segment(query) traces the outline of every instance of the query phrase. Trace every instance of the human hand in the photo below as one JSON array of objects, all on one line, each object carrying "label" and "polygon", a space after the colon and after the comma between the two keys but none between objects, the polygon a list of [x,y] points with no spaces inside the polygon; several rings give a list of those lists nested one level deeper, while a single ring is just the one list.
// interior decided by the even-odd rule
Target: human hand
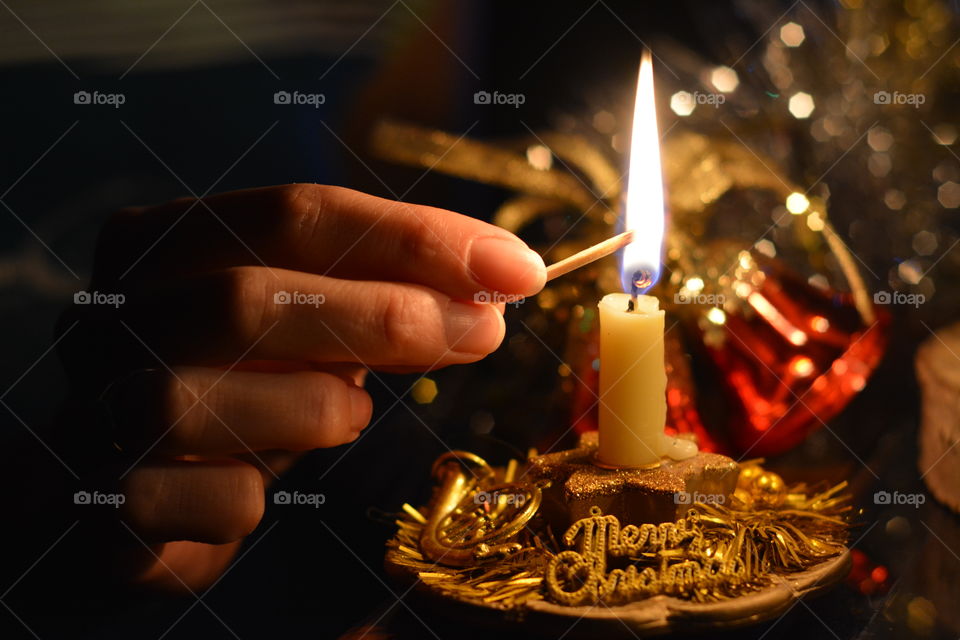
[{"label": "human hand", "polygon": [[[477,361],[498,347],[505,333],[501,306],[473,302],[479,292],[530,295],[542,289],[546,273],[541,258],[512,234],[478,220],[434,208],[389,201],[338,187],[301,184],[241,191],[121,211],[104,228],[97,250],[91,293],[123,295],[121,305],[74,305],[61,319],[61,353],[77,397],[84,401],[103,400],[112,418],[113,435],[128,459],[119,490],[127,497],[120,516],[144,542],[161,545],[161,562],[199,584],[216,574],[225,545],[243,538],[258,524],[264,509],[264,470],[248,462],[268,457],[264,452],[296,452],[353,442],[371,418],[371,400],[362,387],[366,370],[415,371]],[[157,563],[146,563],[138,578],[157,578]]]}]

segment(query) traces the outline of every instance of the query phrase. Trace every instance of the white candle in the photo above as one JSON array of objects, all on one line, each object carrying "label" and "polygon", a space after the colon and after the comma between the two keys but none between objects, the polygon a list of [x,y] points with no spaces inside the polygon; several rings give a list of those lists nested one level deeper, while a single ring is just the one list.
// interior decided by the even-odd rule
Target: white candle
[{"label": "white candle", "polygon": [[664,437],[666,410],[666,375],[664,357],[664,313],[655,297],[637,294],[632,310],[627,310],[633,294],[642,293],[655,283],[659,274],[664,218],[664,204],[651,56],[645,51],[639,71],[630,156],[630,172],[625,209],[626,227],[635,231],[633,242],[625,247],[622,262],[622,282],[626,293],[608,294],[600,302],[599,443],[598,460],[602,465],[614,467],[640,467],[658,464],[664,454],[677,460],[696,455],[697,447],[693,442]]},{"label": "white candle", "polygon": [[616,467],[640,467],[657,463],[663,453],[663,431],[666,414],[664,350],[664,313],[655,297],[643,295],[637,297],[635,310],[628,312],[629,294],[613,293],[603,297],[599,304],[600,335],[599,410],[599,461],[604,465]]}]

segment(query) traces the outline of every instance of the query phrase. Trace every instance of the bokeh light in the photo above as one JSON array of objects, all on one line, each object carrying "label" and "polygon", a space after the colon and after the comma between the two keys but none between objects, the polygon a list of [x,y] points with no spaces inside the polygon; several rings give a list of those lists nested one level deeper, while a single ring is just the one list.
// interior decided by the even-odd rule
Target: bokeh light
[{"label": "bokeh light", "polygon": [[802,119],[809,117],[815,108],[813,97],[809,94],[804,92],[798,92],[791,97],[789,101],[789,111],[795,118]]},{"label": "bokeh light", "polygon": [[787,209],[791,214],[796,215],[802,214],[809,208],[810,204],[809,200],[805,195],[798,192],[794,192],[789,195],[786,200],[786,205]]},{"label": "bokeh light", "polygon": [[938,190],[938,199],[942,206],[946,208],[955,208],[960,207],[960,184],[950,181],[941,185]]},{"label": "bokeh light", "polygon": [[739,78],[735,70],[726,66],[721,66],[716,68],[711,72],[710,79],[711,84],[719,91],[726,93],[733,92],[739,84]]},{"label": "bokeh light", "polygon": [[688,116],[694,111],[696,105],[693,97],[689,92],[683,91],[675,92],[671,97],[670,104],[671,109],[679,116],[683,117]]},{"label": "bokeh light", "polygon": [[798,47],[805,41],[805,34],[802,26],[794,22],[790,22],[781,27],[780,32],[780,39],[787,47]]}]

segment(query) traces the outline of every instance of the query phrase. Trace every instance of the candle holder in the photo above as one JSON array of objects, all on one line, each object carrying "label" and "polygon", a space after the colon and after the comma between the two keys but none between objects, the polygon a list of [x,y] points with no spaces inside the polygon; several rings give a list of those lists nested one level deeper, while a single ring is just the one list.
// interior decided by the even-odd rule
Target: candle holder
[{"label": "candle holder", "polygon": [[591,431],[581,435],[578,447],[568,450],[535,457],[529,461],[528,476],[545,484],[542,511],[551,525],[558,529],[564,529],[577,520],[590,516],[592,508],[599,507],[603,513],[616,516],[622,523],[655,523],[672,522],[683,516],[693,503],[700,499],[718,504],[727,503],[735,490],[739,471],[737,463],[726,456],[702,452],[683,460],[674,460],[665,457],[652,465],[639,468],[620,468],[603,465],[597,458],[599,432]]},{"label": "candle holder", "polygon": [[847,575],[851,564],[846,542],[848,534],[846,482],[820,491],[804,485],[789,485],[754,463],[739,464],[721,455],[702,453],[682,461],[664,460],[653,469],[605,469],[595,464],[596,433],[584,435],[576,448],[494,468],[476,455],[456,450],[440,457],[432,468],[437,485],[429,505],[418,509],[406,504],[397,520],[398,532],[389,542],[384,566],[393,579],[408,586],[414,604],[425,604],[432,614],[452,616],[459,624],[506,626],[522,623],[525,633],[577,637],[639,637],[679,631],[707,632],[752,624],[778,616],[801,598],[827,589]]}]

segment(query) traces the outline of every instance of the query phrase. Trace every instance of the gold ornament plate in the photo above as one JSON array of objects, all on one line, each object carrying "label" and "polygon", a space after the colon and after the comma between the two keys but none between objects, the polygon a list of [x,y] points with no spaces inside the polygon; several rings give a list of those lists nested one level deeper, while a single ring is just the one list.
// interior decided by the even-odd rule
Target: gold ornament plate
[{"label": "gold ornament plate", "polygon": [[[540,599],[532,599],[520,608],[506,610],[494,603],[469,602],[452,597],[420,580],[414,590],[422,597],[424,606],[431,612],[454,617],[460,622],[499,626],[514,623],[533,636],[554,637],[563,633],[565,638],[626,638],[699,633],[743,627],[774,619],[787,611],[802,598],[809,598],[827,590],[846,577],[851,567],[851,557],[848,550],[801,572],[771,576],[772,584],[744,595],[713,602],[697,602],[661,595],[619,606],[594,605],[584,606],[564,606]],[[387,571],[391,576],[408,584],[418,579],[418,570],[396,562],[397,554],[391,550],[384,559]]]}]

